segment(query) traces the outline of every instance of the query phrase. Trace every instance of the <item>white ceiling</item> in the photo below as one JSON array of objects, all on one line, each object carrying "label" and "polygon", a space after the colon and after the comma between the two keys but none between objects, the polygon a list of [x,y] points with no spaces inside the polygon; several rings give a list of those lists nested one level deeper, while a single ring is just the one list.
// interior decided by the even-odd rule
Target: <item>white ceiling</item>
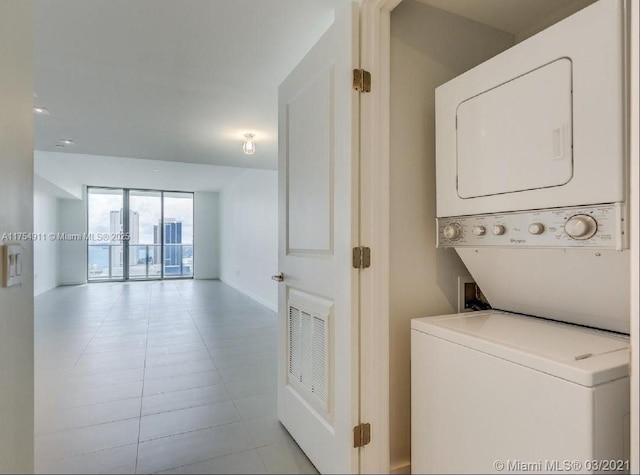
[{"label": "white ceiling", "polygon": [[[51,115],[35,117],[35,149],[45,151],[125,157],[229,166],[277,169],[277,87],[333,21],[334,8],[348,4],[344,0],[36,0],[34,15],[35,106],[47,107]],[[555,14],[571,12],[594,0],[418,0],[425,3],[494,27],[524,38]],[[249,158],[241,152],[242,135],[248,132],[256,133],[257,153]],[[73,138],[77,144],[61,149],[55,146],[64,138]]]},{"label": "white ceiling", "polygon": [[34,164],[36,175],[36,182],[41,178],[58,187],[62,193],[51,193],[55,196],[68,199],[82,198],[82,185],[148,189],[177,191],[219,191],[237,177],[246,172],[246,168],[218,166],[167,161],[54,152],[36,151],[34,155]]},{"label": "white ceiling", "polygon": [[[334,7],[346,4],[345,0],[35,0],[35,105],[48,108],[50,116],[35,116],[35,149],[60,152],[56,145],[61,138],[73,138],[77,144],[65,148],[63,152],[128,157],[231,166],[275,169],[277,165],[277,87],[332,22]],[[256,133],[257,153],[250,158],[241,152],[242,135],[248,132]]]}]

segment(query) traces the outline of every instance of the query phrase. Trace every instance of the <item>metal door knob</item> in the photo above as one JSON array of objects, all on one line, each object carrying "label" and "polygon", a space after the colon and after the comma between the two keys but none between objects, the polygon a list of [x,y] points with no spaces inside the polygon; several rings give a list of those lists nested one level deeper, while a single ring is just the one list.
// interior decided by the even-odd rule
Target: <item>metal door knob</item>
[{"label": "metal door knob", "polygon": [[281,282],[284,281],[284,275],[283,273],[279,273],[279,274],[271,276],[271,279],[277,282]]}]

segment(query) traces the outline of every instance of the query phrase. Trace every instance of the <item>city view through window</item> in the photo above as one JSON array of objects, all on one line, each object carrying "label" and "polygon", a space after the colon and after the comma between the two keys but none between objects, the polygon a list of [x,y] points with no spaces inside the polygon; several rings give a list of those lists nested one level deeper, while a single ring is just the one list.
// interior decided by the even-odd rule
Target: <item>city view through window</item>
[{"label": "city view through window", "polygon": [[118,189],[96,188],[88,188],[88,280],[93,281],[116,280],[143,280],[193,276],[193,193]]}]

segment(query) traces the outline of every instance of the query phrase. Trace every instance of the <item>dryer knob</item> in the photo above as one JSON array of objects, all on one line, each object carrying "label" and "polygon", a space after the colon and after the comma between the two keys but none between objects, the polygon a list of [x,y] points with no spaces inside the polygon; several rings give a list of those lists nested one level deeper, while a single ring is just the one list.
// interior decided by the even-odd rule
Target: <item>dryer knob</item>
[{"label": "dryer knob", "polygon": [[532,223],[528,228],[529,233],[533,235],[538,235],[543,233],[545,229],[544,225],[541,223]]},{"label": "dryer knob", "polygon": [[579,240],[585,240],[590,238],[597,232],[597,221],[589,215],[575,215],[568,219],[564,227],[565,231],[571,238]]},{"label": "dryer knob", "polygon": [[484,236],[486,232],[486,228],[483,226],[475,226],[472,231],[475,236]]},{"label": "dryer knob", "polygon": [[462,233],[461,226],[457,223],[453,223],[444,227],[443,233],[444,237],[450,240],[456,240],[460,238]]},{"label": "dryer knob", "polygon": [[492,229],[492,233],[495,235],[503,235],[506,231],[505,226],[501,225],[494,225]]}]

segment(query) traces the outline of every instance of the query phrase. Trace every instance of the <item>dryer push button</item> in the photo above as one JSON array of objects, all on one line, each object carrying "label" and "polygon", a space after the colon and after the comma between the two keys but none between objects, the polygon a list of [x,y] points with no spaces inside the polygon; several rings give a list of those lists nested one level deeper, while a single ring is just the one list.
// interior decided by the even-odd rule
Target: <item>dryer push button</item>
[{"label": "dryer push button", "polygon": [[530,234],[535,235],[539,235],[543,233],[545,229],[545,226],[541,223],[534,223],[529,225],[528,230]]},{"label": "dryer push button", "polygon": [[486,232],[486,228],[483,226],[474,226],[472,231],[475,236],[484,236]]},{"label": "dryer push button", "polygon": [[496,235],[498,235],[496,236],[505,234],[506,230],[505,226],[501,225],[494,225],[492,229],[492,234]]}]

